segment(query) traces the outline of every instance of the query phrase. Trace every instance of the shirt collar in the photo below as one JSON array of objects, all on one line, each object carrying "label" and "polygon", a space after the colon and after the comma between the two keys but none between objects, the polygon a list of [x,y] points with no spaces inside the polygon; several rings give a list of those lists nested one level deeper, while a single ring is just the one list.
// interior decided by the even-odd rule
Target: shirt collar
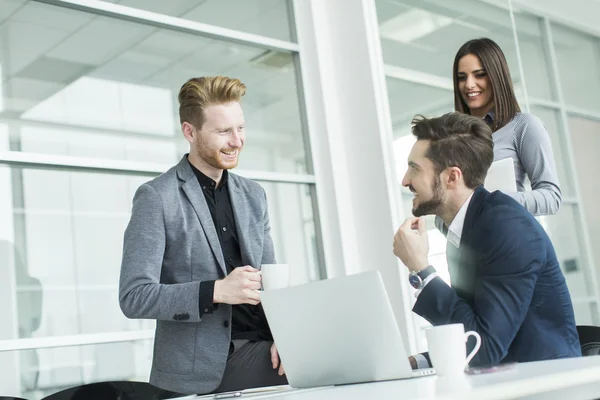
[{"label": "shirt collar", "polygon": [[483,118],[486,123],[491,126],[493,124],[495,116],[494,110],[490,110]]},{"label": "shirt collar", "polygon": [[[202,188],[210,188],[215,189],[216,182],[211,178],[202,173],[202,172],[189,162],[189,158],[188,160],[189,164],[197,178],[199,183]],[[228,178],[228,171],[223,169],[223,173],[218,187],[222,187],[226,185]]]},{"label": "shirt collar", "polygon": [[451,223],[448,229],[447,240],[453,244],[457,248],[459,248],[466,215],[468,207],[473,196],[473,192],[459,210],[457,214]]}]

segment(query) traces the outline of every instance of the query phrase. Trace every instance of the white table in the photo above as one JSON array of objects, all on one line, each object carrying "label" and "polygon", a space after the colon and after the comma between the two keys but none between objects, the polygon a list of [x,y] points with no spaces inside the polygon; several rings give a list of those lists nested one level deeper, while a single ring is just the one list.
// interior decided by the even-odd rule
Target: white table
[{"label": "white table", "polygon": [[307,400],[354,400],[395,399],[409,400],[436,399],[485,400],[526,398],[533,399],[558,399],[562,400],[595,399],[600,398],[600,356],[517,364],[509,370],[479,375],[466,375],[462,378],[445,378],[434,376],[412,379],[309,389],[260,394],[245,394],[235,399],[248,399]]}]

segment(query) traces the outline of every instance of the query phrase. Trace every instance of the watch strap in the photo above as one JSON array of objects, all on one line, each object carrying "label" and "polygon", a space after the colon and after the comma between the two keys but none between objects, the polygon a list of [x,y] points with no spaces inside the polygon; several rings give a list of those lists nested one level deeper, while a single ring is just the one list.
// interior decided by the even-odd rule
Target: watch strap
[{"label": "watch strap", "polygon": [[427,277],[436,272],[436,269],[431,265],[429,265],[429,266],[422,270],[417,273],[417,274],[424,282]]}]

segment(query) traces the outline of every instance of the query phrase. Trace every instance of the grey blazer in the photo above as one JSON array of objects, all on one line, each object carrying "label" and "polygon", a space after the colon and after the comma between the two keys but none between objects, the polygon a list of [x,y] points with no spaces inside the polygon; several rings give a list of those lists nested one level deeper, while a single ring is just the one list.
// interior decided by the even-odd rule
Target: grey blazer
[{"label": "grey blazer", "polygon": [[[181,393],[207,393],[216,389],[221,381],[226,363],[231,336],[231,305],[220,304],[213,314],[199,315],[199,286],[201,281],[221,279],[226,276],[226,266],[215,227],[201,188],[193,171],[188,163],[186,154],[178,164],[163,174],[139,187],[134,197],[131,219],[125,232],[119,291],[120,308],[128,318],[157,320],[150,383],[160,388]],[[257,182],[229,173],[228,187],[237,229],[243,263],[254,267],[275,262],[265,191]]]}]

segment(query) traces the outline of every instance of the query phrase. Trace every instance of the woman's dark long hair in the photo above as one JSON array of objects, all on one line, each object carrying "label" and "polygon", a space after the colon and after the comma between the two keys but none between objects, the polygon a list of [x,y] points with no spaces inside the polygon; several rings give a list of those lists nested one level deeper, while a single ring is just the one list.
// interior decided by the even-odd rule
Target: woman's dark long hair
[{"label": "woman's dark long hair", "polygon": [[489,77],[493,91],[494,107],[494,118],[492,127],[492,131],[496,131],[506,125],[517,113],[521,111],[515,95],[508,65],[504,54],[499,46],[492,40],[488,38],[482,38],[469,41],[462,45],[455,57],[453,67],[454,94],[455,110],[462,113],[471,114],[470,109],[464,101],[459,90],[458,77],[458,65],[461,58],[467,55],[472,54],[478,57],[483,68]]}]

